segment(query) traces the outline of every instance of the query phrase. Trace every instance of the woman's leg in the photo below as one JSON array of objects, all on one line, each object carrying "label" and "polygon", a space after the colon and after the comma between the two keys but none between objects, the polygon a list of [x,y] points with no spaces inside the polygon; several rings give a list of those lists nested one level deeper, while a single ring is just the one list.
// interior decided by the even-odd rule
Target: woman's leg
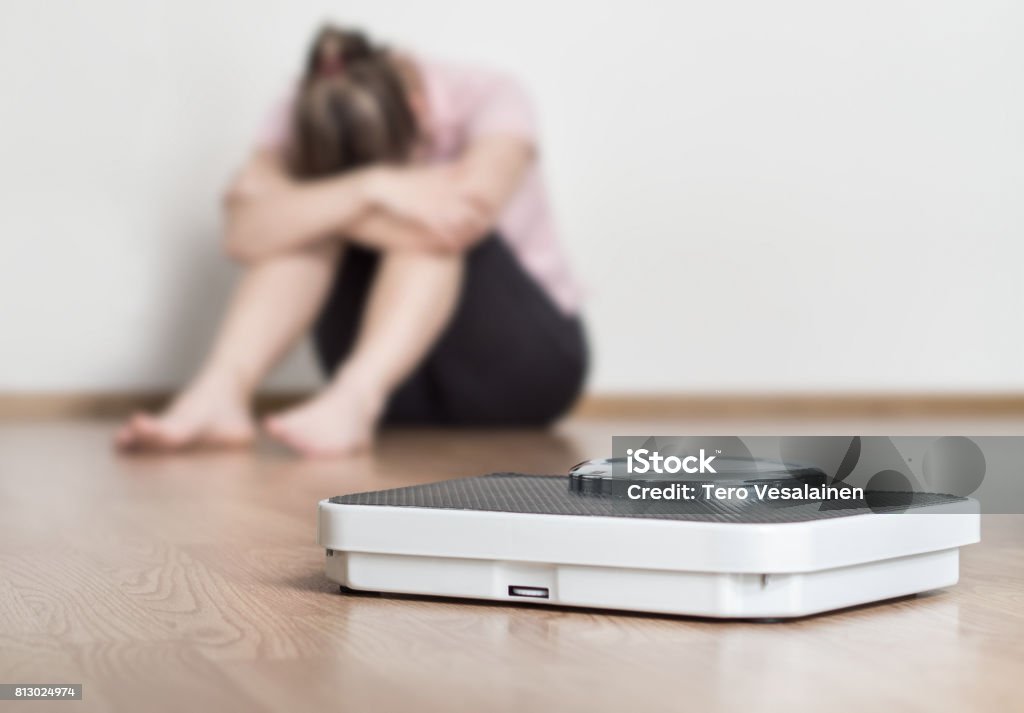
[{"label": "woman's leg", "polygon": [[287,254],[247,267],[234,296],[213,347],[196,377],[160,415],[136,414],[116,434],[118,447],[172,449],[195,445],[241,445],[251,441],[255,431],[249,403],[253,391],[270,369],[305,332],[324,299],[335,270],[340,248],[337,242]]},{"label": "woman's leg", "polygon": [[[523,266],[501,235],[493,235],[478,244],[467,256],[459,303],[448,328],[424,363],[429,396],[440,405],[440,416],[447,425],[536,427],[548,425],[565,414],[581,393],[588,366],[588,350],[581,317],[563,312]],[[388,418],[407,420],[416,419],[421,411],[415,398],[403,399],[397,395]]]},{"label": "woman's leg", "polygon": [[460,293],[464,261],[462,256],[407,250],[392,250],[383,254],[375,274],[355,344],[325,389],[313,399],[293,409],[268,419],[266,425],[271,434],[304,455],[327,455],[358,451],[368,446],[390,395],[420,363],[432,348],[453,314]]}]

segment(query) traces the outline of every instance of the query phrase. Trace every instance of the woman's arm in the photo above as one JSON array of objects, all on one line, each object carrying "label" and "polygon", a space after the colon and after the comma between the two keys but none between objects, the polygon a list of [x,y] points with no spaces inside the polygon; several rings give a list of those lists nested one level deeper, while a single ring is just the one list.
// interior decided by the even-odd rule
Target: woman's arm
[{"label": "woman's arm", "polygon": [[[349,235],[358,242],[374,244],[390,239],[413,247],[428,245],[441,250],[458,251],[465,250],[487,235],[496,223],[503,209],[519,187],[534,158],[534,150],[530,141],[511,135],[495,135],[478,138],[457,161],[447,166],[426,170],[434,172],[432,178],[442,182],[458,194],[465,197],[474,210],[461,219],[445,220],[445,212],[439,209],[440,203],[431,199],[428,191],[416,195],[416,183],[405,185],[412,169],[382,169],[377,177],[379,202],[383,207],[370,209],[349,226]],[[408,193],[408,198],[398,198]]]},{"label": "woman's arm", "polygon": [[277,253],[308,247],[340,232],[364,214],[372,206],[366,188],[367,172],[355,171],[325,179],[300,183],[290,177],[279,154],[263,150],[253,156],[230,185],[225,197],[225,250],[233,257],[244,262],[256,261]]},{"label": "woman's arm", "polygon": [[[476,139],[457,162],[455,170],[455,179],[461,186],[462,190],[472,196],[486,210],[488,227],[493,227],[507,204],[518,190],[535,158],[535,151],[532,141],[513,135],[496,134]],[[482,236],[463,236],[472,241]]]},{"label": "woman's arm", "polygon": [[513,136],[496,135],[478,138],[455,163],[437,167],[370,167],[327,178],[301,182],[291,180],[279,155],[269,152],[256,153],[232,184],[225,199],[227,224],[225,234],[226,252],[242,262],[258,261],[277,253],[304,248],[322,241],[343,236],[370,247],[382,249],[400,248],[463,251],[487,234],[520,184],[534,156],[530,142]]},{"label": "woman's arm", "polygon": [[233,181],[225,196],[226,222],[225,251],[240,262],[255,262],[279,253],[303,249],[327,239],[344,238],[377,249],[402,248],[444,250],[455,246],[461,235],[483,230],[483,211],[453,177],[452,167],[369,167],[326,178],[299,182],[290,178],[279,155],[265,151],[254,155]]}]

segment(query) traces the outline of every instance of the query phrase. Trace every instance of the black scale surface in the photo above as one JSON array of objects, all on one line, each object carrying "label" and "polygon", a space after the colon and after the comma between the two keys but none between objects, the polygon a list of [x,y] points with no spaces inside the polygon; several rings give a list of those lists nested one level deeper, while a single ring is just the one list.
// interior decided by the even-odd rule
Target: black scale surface
[{"label": "black scale surface", "polygon": [[329,502],[349,505],[380,506],[579,516],[619,517],[676,520],[724,521],[742,523],[783,523],[802,522],[882,512],[900,512],[924,507],[966,501],[962,497],[932,493],[879,492],[869,494],[870,502],[845,500],[839,501],[808,500],[763,502],[755,500],[636,501],[570,491],[569,476],[530,475],[514,473],[495,473],[488,475],[449,480],[430,484],[332,497]]}]

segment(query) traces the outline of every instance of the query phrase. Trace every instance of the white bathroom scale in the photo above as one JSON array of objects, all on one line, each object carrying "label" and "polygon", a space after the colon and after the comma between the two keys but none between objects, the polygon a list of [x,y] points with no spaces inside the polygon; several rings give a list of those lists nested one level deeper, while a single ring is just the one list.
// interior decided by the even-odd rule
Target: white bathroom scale
[{"label": "white bathroom scale", "polygon": [[582,490],[572,477],[499,473],[423,485],[334,497],[318,503],[318,543],[325,548],[327,577],[353,590],[712,617],[770,619],[796,617],[947,587],[959,581],[959,547],[979,541],[980,519],[976,500],[933,493],[884,493],[869,504],[806,499],[787,503],[702,501],[638,503]]}]

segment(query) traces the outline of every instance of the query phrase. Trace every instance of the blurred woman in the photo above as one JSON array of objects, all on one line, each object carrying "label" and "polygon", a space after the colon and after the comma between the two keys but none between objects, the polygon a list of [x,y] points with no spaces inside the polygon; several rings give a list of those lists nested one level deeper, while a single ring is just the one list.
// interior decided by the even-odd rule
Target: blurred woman
[{"label": "blurred woman", "polygon": [[536,131],[527,98],[511,79],[488,71],[450,65],[379,47],[360,33],[328,26],[316,35],[299,85],[274,115],[253,154],[231,184],[225,196],[225,250],[246,268],[210,353],[198,373],[161,414],[135,414],[116,434],[116,444],[123,449],[178,449],[193,446],[247,445],[257,433],[251,410],[252,395],[274,364],[312,327],[316,353],[329,382],[313,399],[264,420],[266,432],[302,455],[316,456],[349,453],[369,447],[378,423],[457,425],[544,425],[564,414],[579,394],[588,362],[576,291],[555,234],[537,163]]}]

